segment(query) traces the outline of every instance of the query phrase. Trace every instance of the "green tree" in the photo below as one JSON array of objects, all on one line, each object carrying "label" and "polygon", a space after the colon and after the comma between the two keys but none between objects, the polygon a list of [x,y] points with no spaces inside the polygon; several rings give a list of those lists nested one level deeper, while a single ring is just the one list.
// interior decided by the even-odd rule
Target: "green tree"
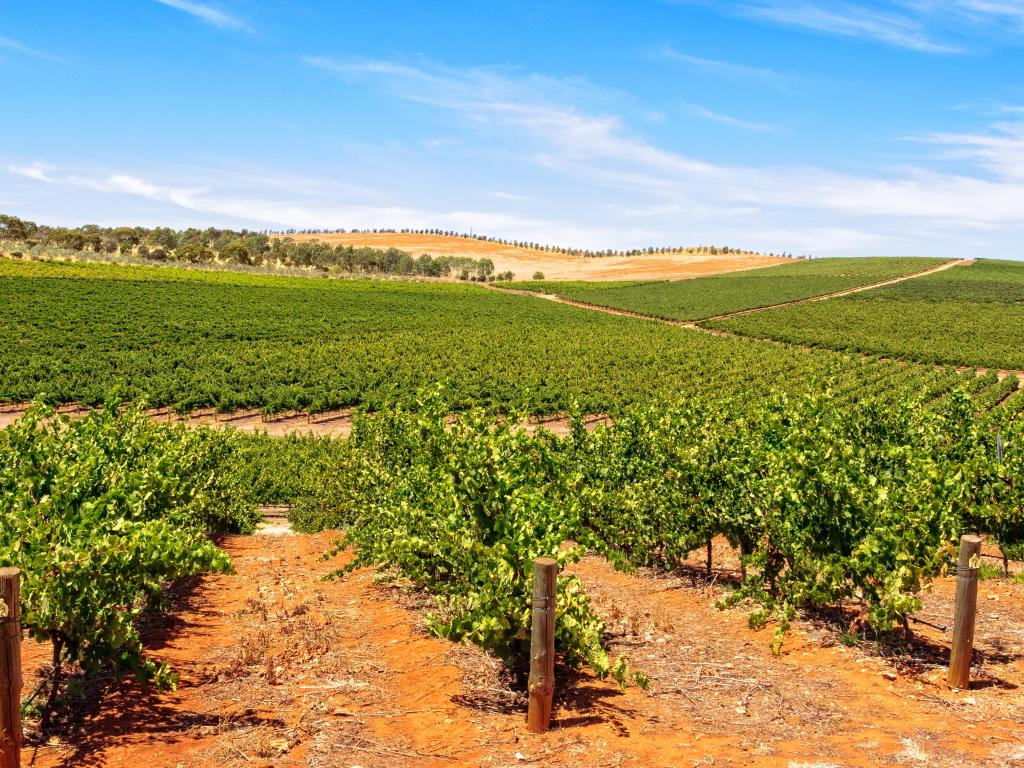
[{"label": "green tree", "polygon": [[476,270],[478,279],[481,281],[485,281],[494,274],[495,267],[493,261],[488,258],[478,260]]},{"label": "green tree", "polygon": [[180,247],[176,251],[176,255],[179,259],[193,263],[202,263],[212,261],[214,257],[214,253],[206,247],[198,243],[193,242]]}]

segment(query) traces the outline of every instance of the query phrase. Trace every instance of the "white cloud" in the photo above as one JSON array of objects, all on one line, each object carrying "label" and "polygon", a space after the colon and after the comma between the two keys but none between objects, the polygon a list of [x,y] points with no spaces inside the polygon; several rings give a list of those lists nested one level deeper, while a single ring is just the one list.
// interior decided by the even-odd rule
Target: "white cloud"
[{"label": "white cloud", "polygon": [[34,58],[57,62],[61,60],[59,58],[48,53],[37,50],[10,38],[4,37],[0,37],[0,50],[5,50],[29,56]]},{"label": "white cloud", "polygon": [[517,202],[525,202],[533,200],[534,198],[527,196],[501,191],[493,191],[488,194],[495,199]]},{"label": "white cloud", "polygon": [[[147,222],[158,216],[192,225],[219,224],[256,227],[437,227],[592,248],[711,243],[799,253],[886,253],[952,255],[966,250],[1016,258],[1024,226],[1024,127],[1008,121],[970,132],[925,134],[912,139],[936,158],[915,166],[846,173],[820,167],[709,162],[686,150],[686,134],[675,132],[676,147],[659,144],[632,130],[626,114],[608,109],[607,92],[592,93],[585,82],[544,77],[519,70],[484,68],[459,69],[431,64],[314,58],[307,63],[346,81],[369,84],[438,122],[466,151],[445,154],[443,164],[417,144],[401,154],[360,146],[353,154],[359,161],[322,171],[322,178],[279,177],[269,170],[195,168],[179,164],[130,169],[61,168],[37,162],[6,162],[18,185],[13,190],[25,214],[47,209],[47,201],[61,199],[75,221],[95,210],[124,224],[127,210]],[[85,188],[105,195],[82,195]]]},{"label": "white cloud", "polygon": [[[326,205],[321,202],[297,199],[278,199],[252,196],[236,189],[218,188],[212,183],[195,186],[174,186],[155,183],[134,175],[119,173],[102,176],[93,176],[73,173],[52,181],[103,192],[139,197],[170,204],[195,212],[225,216],[242,221],[257,222],[265,226],[294,227],[319,227],[336,220],[366,222],[366,213],[374,211],[402,220],[410,213],[398,207],[377,208],[356,206],[347,207]],[[368,226],[364,223],[345,223],[347,227]]]},{"label": "white cloud", "polygon": [[780,242],[788,244],[787,251],[797,255],[813,252],[851,252],[876,251],[885,246],[888,238],[872,232],[842,227],[800,227],[789,229],[764,229],[751,234],[758,242]]},{"label": "white cloud", "polygon": [[[460,70],[435,66],[413,66],[380,61],[337,62],[317,58],[309,63],[344,77],[371,77],[400,98],[456,113],[472,124],[520,133],[519,149],[534,163],[597,184],[632,193],[655,196],[663,203],[686,204],[696,200],[728,206],[749,205],[761,209],[781,209],[900,220],[907,217],[933,220],[943,226],[991,227],[1024,219],[1024,179],[987,177],[980,175],[938,173],[925,168],[911,168],[882,175],[843,174],[821,168],[740,166],[714,164],[657,146],[628,132],[619,116],[584,112],[563,101],[564,83],[531,76],[512,78],[501,72],[479,68]],[[955,146],[988,167],[1011,168],[1020,148],[1019,139],[1005,140],[947,136],[930,139]],[[571,88],[583,87],[575,80]]]},{"label": "white cloud", "polygon": [[1010,25],[1018,31],[1024,29],[1024,2],[1012,0],[997,1],[983,0],[954,0],[950,1],[930,0],[919,0],[915,2],[907,2],[906,4],[932,14],[952,13],[977,25],[984,25],[993,23]]},{"label": "white cloud", "polygon": [[968,160],[986,169],[996,178],[1024,182],[1024,122],[1000,122],[992,126],[992,130],[986,133],[932,133],[919,138],[919,141],[945,147],[944,155],[951,158]]},{"label": "white cloud", "polygon": [[978,113],[991,116],[1024,115],[1024,106],[1017,104],[1009,104],[999,100],[993,99],[978,99],[973,101],[961,103],[953,106],[952,109],[964,112]]},{"label": "white cloud", "polygon": [[252,28],[242,20],[208,4],[186,0],[154,0],[163,5],[182,11],[195,17],[206,23],[219,28],[248,32],[253,32]]},{"label": "white cloud", "polygon": [[706,120],[752,132],[777,132],[781,130],[779,126],[767,123],[753,122],[711,110],[696,104],[691,104],[686,107],[691,113]]},{"label": "white cloud", "polygon": [[702,0],[666,0],[678,4],[698,3],[718,12],[812,32],[867,41],[919,52],[942,54],[962,53],[994,40],[1013,42],[1024,29],[1024,3],[1013,0],[886,0],[870,3],[847,0]]},{"label": "white cloud", "polygon": [[655,57],[678,62],[722,77],[735,78],[754,79],[763,81],[780,82],[785,77],[771,69],[726,61],[705,58],[696,56],[679,51],[671,46],[664,46],[656,52]]},{"label": "white cloud", "polygon": [[740,10],[743,15],[784,25],[853,38],[863,38],[916,51],[932,53],[955,53],[963,50],[960,46],[934,39],[918,18],[901,13],[881,11],[860,4],[831,2],[823,3],[769,1],[743,5]]},{"label": "white cloud", "polygon": [[[368,228],[441,228],[509,236],[524,240],[578,244],[584,247],[604,247],[620,236],[643,237],[651,232],[638,229],[620,230],[614,227],[597,227],[545,218],[512,215],[496,211],[462,209],[446,210],[390,205],[343,204],[323,196],[295,196],[284,199],[254,195],[236,188],[230,183],[237,180],[216,171],[208,171],[205,183],[186,186],[158,183],[133,174],[117,173],[73,172],[57,173],[53,166],[36,165],[8,166],[9,173],[39,182],[158,202],[200,215],[203,221],[225,221],[255,228],[319,228],[323,227]],[[118,218],[110,224],[128,224],[124,218]],[[189,225],[195,225],[197,216],[189,218]],[[55,170],[43,174],[43,167]]]},{"label": "white cloud", "polygon": [[12,165],[7,168],[10,173],[43,182],[50,182],[51,180],[46,174],[46,166],[38,162],[25,165]]}]

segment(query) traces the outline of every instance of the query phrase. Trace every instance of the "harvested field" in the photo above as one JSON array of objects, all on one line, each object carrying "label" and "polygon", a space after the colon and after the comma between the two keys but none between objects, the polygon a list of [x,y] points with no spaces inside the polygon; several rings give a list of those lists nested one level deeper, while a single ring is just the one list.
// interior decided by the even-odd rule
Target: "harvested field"
[{"label": "harvested field", "polygon": [[377,248],[393,247],[418,255],[425,253],[435,256],[464,256],[478,259],[486,257],[493,261],[497,272],[513,271],[518,279],[529,279],[536,272],[542,272],[547,280],[577,280],[596,281],[680,279],[796,263],[794,259],[767,256],[753,253],[718,255],[692,253],[654,254],[633,256],[591,257],[574,256],[480,240],[451,236],[393,233],[344,233],[340,234],[300,234],[287,236],[297,240],[320,240],[336,245],[367,246]]}]

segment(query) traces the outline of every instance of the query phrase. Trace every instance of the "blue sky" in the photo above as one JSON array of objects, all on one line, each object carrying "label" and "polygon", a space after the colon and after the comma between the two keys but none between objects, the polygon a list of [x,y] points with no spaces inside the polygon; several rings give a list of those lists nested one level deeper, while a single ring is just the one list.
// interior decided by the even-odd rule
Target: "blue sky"
[{"label": "blue sky", "polygon": [[5,84],[0,136],[0,210],[47,223],[256,227],[439,227],[591,248],[710,243],[819,255],[898,254],[1024,257],[1024,0],[825,2],[774,0],[583,2],[323,2],[312,0],[140,0],[86,3],[55,0],[0,4],[0,76]]}]

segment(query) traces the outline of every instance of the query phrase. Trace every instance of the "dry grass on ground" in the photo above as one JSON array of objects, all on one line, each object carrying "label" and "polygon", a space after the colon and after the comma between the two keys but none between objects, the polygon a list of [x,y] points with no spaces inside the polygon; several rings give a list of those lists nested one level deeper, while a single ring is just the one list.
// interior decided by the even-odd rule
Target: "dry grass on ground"
[{"label": "dry grass on ground", "polygon": [[486,257],[494,261],[496,272],[512,271],[518,280],[529,279],[539,270],[549,280],[579,280],[594,281],[679,279],[794,263],[796,260],[753,254],[712,255],[683,253],[591,258],[561,254],[485,241],[451,236],[393,233],[345,233],[329,234],[289,235],[296,240],[322,240],[335,245],[339,244],[380,248],[394,247],[417,255],[428,253],[434,256],[466,256],[478,259]]}]

